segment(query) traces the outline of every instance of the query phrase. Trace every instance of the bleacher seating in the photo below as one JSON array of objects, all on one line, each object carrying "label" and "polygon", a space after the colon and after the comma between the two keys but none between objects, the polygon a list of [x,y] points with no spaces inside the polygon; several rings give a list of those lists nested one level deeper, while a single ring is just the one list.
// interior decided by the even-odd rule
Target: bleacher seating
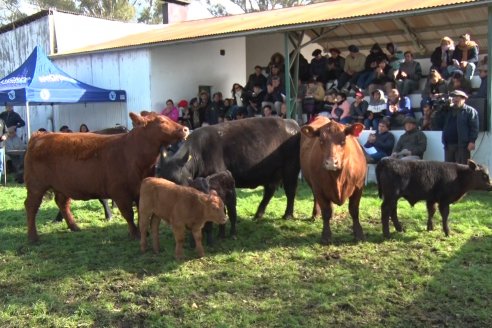
[{"label": "bleacher seating", "polygon": [[[427,138],[427,148],[423,158],[425,160],[444,161],[444,151],[441,139],[442,131],[424,131]],[[376,164],[368,164],[368,171],[367,175],[366,182],[376,182],[375,169]],[[364,130],[359,137],[359,141],[362,146],[367,142],[368,135],[375,132],[373,131]],[[395,137],[395,145],[399,138],[406,131],[402,130],[389,130]]]}]

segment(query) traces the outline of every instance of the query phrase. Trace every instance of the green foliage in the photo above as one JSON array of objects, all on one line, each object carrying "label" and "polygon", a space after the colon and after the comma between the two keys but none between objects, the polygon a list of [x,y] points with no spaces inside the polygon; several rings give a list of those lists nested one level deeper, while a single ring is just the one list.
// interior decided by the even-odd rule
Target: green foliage
[{"label": "green foliage", "polygon": [[361,201],[361,221],[367,240],[361,243],[353,242],[350,219],[346,205],[336,208],[332,222],[333,245],[322,247],[319,243],[322,225],[321,220],[311,221],[312,197],[306,184],[300,184],[295,206],[296,219],[285,221],[280,219],[285,208],[285,197],[279,189],[267,209],[264,219],[257,223],[251,219],[261,198],[262,189],[238,191],[238,238],[218,241],[212,246],[206,246],[206,258],[198,259],[194,250],[187,248],[183,263],[173,260],[174,240],[169,227],[161,225],[161,253],[157,255],[151,253],[139,254],[139,242],[128,239],[126,223],[114,208],[114,221],[105,221],[101,205],[96,201],[73,201],[72,209],[82,231],[75,233],[68,231],[65,224],[51,222],[57,211],[53,201],[47,198],[39,209],[37,224],[41,240],[36,246],[27,243],[25,216],[23,205],[26,192],[23,186],[11,184],[0,188],[0,327],[349,327],[486,327],[492,325],[491,303],[492,285],[492,224],[490,194],[474,192],[452,207],[450,218],[451,237],[446,238],[440,229],[427,233],[425,205],[419,202],[413,209],[403,199],[399,204],[399,214],[406,233],[393,233],[390,241],[382,238],[380,219],[380,201],[373,186],[367,188]]}]

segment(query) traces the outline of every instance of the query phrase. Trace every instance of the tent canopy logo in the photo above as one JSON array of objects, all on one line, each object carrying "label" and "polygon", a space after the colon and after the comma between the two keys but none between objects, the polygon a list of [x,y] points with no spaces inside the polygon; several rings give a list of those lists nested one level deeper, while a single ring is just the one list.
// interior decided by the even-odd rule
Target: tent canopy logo
[{"label": "tent canopy logo", "polygon": [[16,91],[12,90],[8,92],[8,98],[11,100],[15,100],[16,97],[15,92]]}]

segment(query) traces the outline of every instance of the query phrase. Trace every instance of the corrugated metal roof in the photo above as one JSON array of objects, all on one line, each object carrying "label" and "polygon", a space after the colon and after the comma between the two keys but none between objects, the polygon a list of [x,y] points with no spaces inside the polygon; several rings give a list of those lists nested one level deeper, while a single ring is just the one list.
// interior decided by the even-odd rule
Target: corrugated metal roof
[{"label": "corrugated metal roof", "polygon": [[482,6],[492,3],[492,0],[455,0],[451,1],[441,0],[393,0],[389,1],[379,0],[340,0],[303,6],[231,16],[183,22],[166,25],[159,29],[131,35],[115,40],[74,50],[67,53],[61,53],[56,55],[67,55],[79,53],[92,52],[131,47],[141,47],[155,44],[172,43],[194,40],[211,39],[220,37],[250,34],[255,31],[262,30],[266,33],[314,28],[316,27],[336,25],[347,22],[366,21],[370,19],[398,17],[442,11],[446,9],[452,10]]}]

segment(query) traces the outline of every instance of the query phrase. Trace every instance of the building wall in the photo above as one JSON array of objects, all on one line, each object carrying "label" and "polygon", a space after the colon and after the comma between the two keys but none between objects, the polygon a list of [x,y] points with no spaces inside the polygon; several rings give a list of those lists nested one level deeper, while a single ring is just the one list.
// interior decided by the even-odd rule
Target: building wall
[{"label": "building wall", "polygon": [[[245,39],[241,37],[224,40],[192,43],[180,45],[164,46],[151,48],[151,68],[150,72],[151,86],[151,109],[159,113],[165,106],[165,101],[170,98],[176,103],[182,99],[189,100],[198,94],[199,86],[210,86],[212,93],[220,91],[226,97],[231,97],[232,84],[236,82],[244,85],[246,81]],[[219,50],[225,50],[225,55],[221,55]]]},{"label": "building wall", "polygon": [[56,131],[61,125],[68,125],[72,130],[77,129],[83,123],[87,124],[92,131],[114,126],[118,124],[131,128],[131,123],[128,116],[129,112],[139,112],[150,108],[150,82],[148,49],[96,54],[61,58],[53,62],[63,70],[83,82],[106,89],[122,89],[127,91],[127,103],[101,103],[57,105],[54,116],[54,123]]}]

